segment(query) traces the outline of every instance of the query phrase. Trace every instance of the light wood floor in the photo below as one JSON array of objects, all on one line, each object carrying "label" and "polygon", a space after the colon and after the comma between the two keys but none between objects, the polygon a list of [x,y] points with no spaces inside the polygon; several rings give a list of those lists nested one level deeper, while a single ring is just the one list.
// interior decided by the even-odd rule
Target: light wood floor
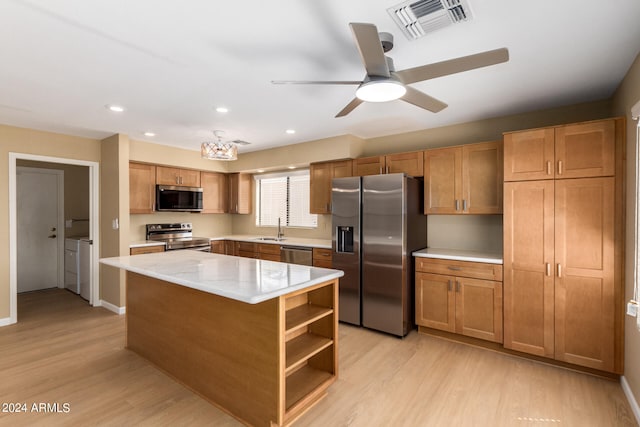
[{"label": "light wood floor", "polygon": [[[404,340],[340,324],[340,379],[329,389],[329,395],[297,422],[296,426],[566,426],[636,426],[633,416],[619,383],[435,338],[412,333]],[[34,403],[69,403],[70,413],[0,413],[0,426],[91,426],[237,426],[241,424],[175,382],[138,356],[124,349],[124,316],[118,316],[101,308],[91,308],[78,297],[63,290],[52,290],[19,295],[19,324],[0,328],[0,403],[26,403],[29,411]]]}]

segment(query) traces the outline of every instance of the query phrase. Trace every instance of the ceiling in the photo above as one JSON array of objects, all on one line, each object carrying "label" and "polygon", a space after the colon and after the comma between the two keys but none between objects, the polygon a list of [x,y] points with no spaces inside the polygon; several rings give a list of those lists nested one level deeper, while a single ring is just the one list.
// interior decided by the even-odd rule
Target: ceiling
[{"label": "ceiling", "polygon": [[[120,132],[134,139],[198,150],[201,141],[213,139],[213,129],[225,130],[225,139],[242,139],[253,144],[240,147],[239,153],[345,134],[368,138],[608,98],[613,93],[640,50],[640,0],[588,0],[538,1],[468,0],[474,17],[469,22],[453,25],[414,41],[407,40],[386,11],[400,1],[376,0],[327,0],[231,1],[183,0],[179,2],[148,0],[112,0],[108,2],[80,0],[3,0],[0,12],[0,123],[100,139]],[[400,101],[362,104],[346,117],[333,118],[354,96],[355,86],[272,85],[271,80],[361,80],[365,75],[348,23],[367,22],[395,35],[395,46],[390,53],[398,70],[503,47],[509,48],[510,62],[411,85],[447,103],[449,107],[435,114]],[[113,114],[104,107],[109,104],[123,105],[126,112]],[[230,109],[226,115],[215,111],[220,105]],[[144,137],[145,130],[154,132],[156,137]],[[285,134],[285,129],[296,129],[295,135]]]}]

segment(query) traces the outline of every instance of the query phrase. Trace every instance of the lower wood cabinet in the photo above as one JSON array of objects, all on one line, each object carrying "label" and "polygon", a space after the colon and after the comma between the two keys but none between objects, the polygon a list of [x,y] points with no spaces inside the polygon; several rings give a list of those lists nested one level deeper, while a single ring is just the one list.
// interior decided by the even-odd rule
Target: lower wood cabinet
[{"label": "lower wood cabinet", "polygon": [[332,268],[332,253],[331,249],[319,248],[313,248],[312,252],[313,266],[315,267],[328,268]]},{"label": "lower wood cabinet", "polygon": [[622,242],[616,232],[623,223],[622,214],[616,207],[615,177],[561,180],[527,181],[505,183],[504,248],[505,284],[504,293],[505,304],[504,317],[505,337],[504,344],[507,348],[603,371],[622,373],[622,290],[620,254],[622,250]]},{"label": "lower wood cabinet", "polygon": [[[501,343],[503,339],[502,318],[502,269],[500,265],[480,263],[422,258],[416,258],[416,325],[437,329],[495,342]],[[449,271],[448,275],[438,273],[443,271]]]},{"label": "lower wood cabinet", "polygon": [[257,243],[253,243],[240,241],[235,241],[235,246],[234,255],[243,257],[254,258],[258,258],[258,247]]},{"label": "lower wood cabinet", "polygon": [[226,254],[225,249],[226,244],[225,246],[226,241],[224,240],[212,240],[211,243],[211,253],[224,254]]},{"label": "lower wood cabinet", "polygon": [[257,245],[258,249],[258,258],[262,260],[266,260],[280,262],[281,260],[280,245],[274,244],[261,244],[263,243]]}]

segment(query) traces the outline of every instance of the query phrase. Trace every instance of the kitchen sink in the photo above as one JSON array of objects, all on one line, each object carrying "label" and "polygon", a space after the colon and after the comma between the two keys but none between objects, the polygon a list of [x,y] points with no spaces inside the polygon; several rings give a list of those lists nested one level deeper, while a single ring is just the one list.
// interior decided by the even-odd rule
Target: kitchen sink
[{"label": "kitchen sink", "polygon": [[286,240],[285,238],[267,237],[258,237],[253,239],[253,240],[266,241],[278,241],[278,242]]}]

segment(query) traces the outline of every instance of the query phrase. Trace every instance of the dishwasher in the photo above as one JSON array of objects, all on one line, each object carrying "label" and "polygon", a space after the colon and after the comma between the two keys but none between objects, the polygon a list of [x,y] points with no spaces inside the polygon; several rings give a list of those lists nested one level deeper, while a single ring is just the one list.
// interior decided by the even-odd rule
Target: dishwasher
[{"label": "dishwasher", "polygon": [[285,246],[281,246],[280,250],[281,260],[282,262],[296,264],[312,266],[312,249],[310,248],[303,247]]}]

